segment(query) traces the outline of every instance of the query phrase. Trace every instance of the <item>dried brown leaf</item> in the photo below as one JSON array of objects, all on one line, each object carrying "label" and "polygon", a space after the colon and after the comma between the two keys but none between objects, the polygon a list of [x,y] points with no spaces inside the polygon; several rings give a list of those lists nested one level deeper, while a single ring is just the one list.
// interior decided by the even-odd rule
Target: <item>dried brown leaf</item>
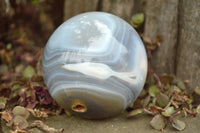
[{"label": "dried brown leaf", "polygon": [[179,103],[175,101],[172,101],[172,105],[176,108],[179,108]]},{"label": "dried brown leaf", "polygon": [[145,37],[144,35],[143,40],[144,42],[150,45],[151,43],[152,45],[152,41],[149,37]]},{"label": "dried brown leaf", "polygon": [[43,118],[47,118],[48,116],[49,115],[45,112],[40,110],[27,108],[27,109],[34,117]]},{"label": "dried brown leaf", "polygon": [[8,111],[2,111],[4,112],[0,112],[1,116],[1,120],[2,119],[7,122],[10,122],[13,118],[10,112]]},{"label": "dried brown leaf", "polygon": [[162,83],[163,84],[168,85],[166,84],[171,84],[174,78],[173,76],[169,75],[162,75],[164,76],[160,76],[160,79]]}]

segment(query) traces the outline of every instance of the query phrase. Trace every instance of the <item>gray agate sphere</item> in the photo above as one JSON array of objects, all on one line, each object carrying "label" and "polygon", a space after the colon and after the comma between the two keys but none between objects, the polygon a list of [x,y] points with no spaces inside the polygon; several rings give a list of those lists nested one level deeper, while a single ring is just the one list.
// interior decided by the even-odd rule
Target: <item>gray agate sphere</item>
[{"label": "gray agate sphere", "polygon": [[109,13],[97,12],[87,12],[73,17],[65,22],[57,28],[48,41],[44,50],[42,63],[44,78],[46,84],[49,92],[59,105],[65,109],[68,113],[91,119],[100,119],[115,116],[122,112],[136,100],[144,85],[147,73],[147,58],[144,46],[140,38],[134,29],[126,22],[120,18]]}]

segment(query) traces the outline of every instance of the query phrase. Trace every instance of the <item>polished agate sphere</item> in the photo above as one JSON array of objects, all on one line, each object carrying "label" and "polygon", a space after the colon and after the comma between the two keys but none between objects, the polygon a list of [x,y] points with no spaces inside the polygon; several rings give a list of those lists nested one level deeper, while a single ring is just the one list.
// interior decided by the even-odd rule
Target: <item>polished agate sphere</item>
[{"label": "polished agate sphere", "polygon": [[102,12],[87,12],[73,17],[65,22],[57,28],[48,41],[44,50],[42,63],[44,78],[48,90],[57,103],[66,110],[66,112],[86,118],[91,119],[98,119],[110,117],[120,114],[122,112],[136,100],[144,85],[147,73],[147,58],[144,46],[140,38],[134,29],[126,22],[120,18],[111,14]]}]

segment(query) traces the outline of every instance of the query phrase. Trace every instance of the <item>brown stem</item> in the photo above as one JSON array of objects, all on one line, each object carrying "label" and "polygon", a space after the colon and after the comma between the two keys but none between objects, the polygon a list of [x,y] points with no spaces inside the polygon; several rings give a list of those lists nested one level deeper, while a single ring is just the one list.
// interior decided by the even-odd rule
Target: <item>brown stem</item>
[{"label": "brown stem", "polygon": [[155,116],[155,114],[154,113],[150,111],[145,108],[143,108],[143,111],[147,113],[148,114]]},{"label": "brown stem", "polygon": [[173,100],[174,100],[174,95],[173,95],[170,100],[169,102],[164,109],[165,110],[171,105]]},{"label": "brown stem", "polygon": [[186,108],[184,110],[189,114],[190,114],[195,117],[197,114],[197,112],[194,112]]},{"label": "brown stem", "polygon": [[157,80],[159,88],[160,88],[163,93],[164,91],[164,90],[161,83],[160,79],[156,73],[154,72],[153,71],[153,75],[156,80]]}]

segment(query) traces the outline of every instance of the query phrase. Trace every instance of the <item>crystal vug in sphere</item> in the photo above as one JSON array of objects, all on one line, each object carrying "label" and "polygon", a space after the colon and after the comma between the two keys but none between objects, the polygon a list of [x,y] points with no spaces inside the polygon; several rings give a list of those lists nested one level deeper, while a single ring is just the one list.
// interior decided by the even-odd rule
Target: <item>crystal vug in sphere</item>
[{"label": "crystal vug in sphere", "polygon": [[75,115],[90,119],[101,119],[115,116],[121,113],[136,100],[144,85],[147,73],[147,58],[144,46],[137,32],[126,22],[120,18],[111,14],[102,12],[87,12],[73,17],[65,22],[57,28],[48,41],[44,50],[42,62],[43,71],[45,83],[51,95],[60,106],[64,108],[66,112]]}]

